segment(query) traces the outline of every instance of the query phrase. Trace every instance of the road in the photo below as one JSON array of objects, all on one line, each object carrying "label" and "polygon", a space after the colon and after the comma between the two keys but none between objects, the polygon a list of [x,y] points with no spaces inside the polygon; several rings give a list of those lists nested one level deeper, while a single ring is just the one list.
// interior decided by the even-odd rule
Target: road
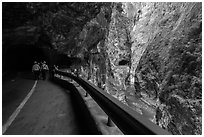
[{"label": "road", "polygon": [[31,89],[34,84],[35,81],[32,79],[32,75],[28,73],[24,73],[24,77],[22,77],[22,73],[20,74],[13,74],[13,76],[8,79],[4,80],[6,81],[3,80],[2,87],[2,124],[5,124],[9,117],[15,110],[20,104],[26,96]]},{"label": "road", "polygon": [[[84,134],[88,135],[95,134],[93,135],[104,134],[121,134],[117,128],[113,127],[108,127],[104,121],[106,118],[101,109],[96,109],[97,104],[93,105],[94,103],[86,98],[82,99],[81,96],[84,96],[79,87],[70,83],[67,90],[64,88],[48,80],[42,80],[34,81],[32,73],[28,72],[21,72],[13,77],[3,81],[2,88],[2,114],[3,134],[8,135],[84,135]],[[136,100],[134,96],[127,94],[126,99],[127,105],[140,113],[145,117],[153,122],[155,113],[153,109],[147,105],[143,103],[140,99]],[[82,95],[77,94],[79,90]],[[89,106],[96,106],[92,108]],[[97,124],[94,122],[98,121]],[[91,115],[89,111],[91,111]]]},{"label": "road", "polygon": [[[4,134],[9,135],[69,135],[92,134],[101,134],[94,129],[90,129],[91,125],[86,125],[86,121],[90,121],[90,119],[82,116],[83,114],[77,108],[81,106],[76,106],[77,104],[75,98],[71,93],[72,91],[67,90],[47,80],[46,81],[38,80],[35,89],[34,88],[33,93],[25,104],[20,111],[11,124],[6,130]],[[26,97],[31,90],[35,82],[32,78],[32,74],[24,72],[9,80],[3,83],[2,90],[3,94],[2,95],[3,99],[2,110],[2,121],[3,127],[9,121],[9,117],[14,113],[17,108]],[[78,117],[82,117],[86,120],[80,120],[82,119]]]}]

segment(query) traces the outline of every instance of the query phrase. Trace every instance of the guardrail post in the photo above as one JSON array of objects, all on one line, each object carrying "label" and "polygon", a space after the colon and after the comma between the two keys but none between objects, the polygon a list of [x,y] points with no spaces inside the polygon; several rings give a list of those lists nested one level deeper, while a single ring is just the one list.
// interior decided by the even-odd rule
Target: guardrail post
[{"label": "guardrail post", "polygon": [[88,97],[88,93],[86,91],[85,97]]},{"label": "guardrail post", "polygon": [[108,120],[107,125],[111,127],[115,126],[114,125],[113,121],[109,118],[111,117],[108,117]]}]

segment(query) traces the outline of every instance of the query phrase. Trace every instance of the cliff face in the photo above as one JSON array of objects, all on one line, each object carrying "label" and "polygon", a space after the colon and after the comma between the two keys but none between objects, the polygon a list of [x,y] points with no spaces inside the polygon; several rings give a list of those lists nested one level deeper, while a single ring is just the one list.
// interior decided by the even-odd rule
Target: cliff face
[{"label": "cliff face", "polygon": [[108,92],[119,99],[119,100],[124,101],[124,92],[126,88],[125,79],[127,78],[129,70],[129,66],[128,65],[130,61],[130,46],[126,44],[128,40],[128,36],[129,30],[130,21],[128,17],[127,17],[121,12],[122,6],[122,4],[115,4],[112,11],[111,21],[109,27],[109,32],[108,37],[107,37],[105,46],[106,46],[107,57],[109,62],[110,72],[112,72],[107,75],[106,87],[106,91]]},{"label": "cliff face", "polygon": [[109,30],[109,25],[112,11],[111,8],[111,4],[107,5],[109,6],[102,6],[99,13],[94,18],[89,21],[84,25],[82,30],[79,34],[77,38],[77,42],[75,50],[75,54],[71,54],[75,56],[76,56],[82,60],[81,64],[79,64],[80,68],[78,68],[83,74],[85,78],[86,78],[92,82],[96,85],[103,88],[106,80],[106,71],[108,66],[106,66],[107,58],[106,48],[105,45],[105,41],[107,37]]},{"label": "cliff face", "polygon": [[[96,85],[131,107],[140,113],[148,115],[151,113],[151,120],[163,128],[174,134],[201,134],[202,124],[202,67],[202,3],[158,3],[154,2],[116,3],[76,3],[26,3],[22,5],[18,3],[21,9],[28,8],[31,13],[28,16],[21,13],[23,17],[19,23],[12,9],[7,15],[13,15],[5,18],[4,24],[12,24],[13,20],[17,21],[16,25],[20,24],[24,25],[29,24],[34,29],[24,27],[19,29],[21,33],[17,33],[18,31],[8,31],[9,37],[4,32],[3,43],[9,43],[10,38],[16,35],[18,40],[11,43],[23,43],[25,40],[36,39],[32,42],[40,41],[41,28],[49,39],[42,38],[54,49],[60,53],[63,53],[63,58],[70,57],[74,60],[73,68],[78,70],[84,78],[86,78]],[[150,108],[140,102],[141,100],[149,101]],[[8,4],[4,4],[4,12],[11,8],[7,8]],[[33,33],[30,39],[23,36]],[[16,32],[12,36],[10,32]],[[12,6],[10,7],[16,7],[16,3]],[[54,56],[50,56],[52,61]],[[31,21],[30,15],[33,16]]]},{"label": "cliff face", "polygon": [[135,87],[140,89],[140,93],[148,94],[150,98],[157,100],[157,114],[156,116],[157,124],[175,134],[201,134],[201,112],[202,87],[201,89],[202,73],[201,65],[202,59],[202,4],[200,3],[124,3],[123,7],[129,17],[133,22],[133,28],[131,31],[131,39],[133,43],[131,47],[131,65],[132,83],[134,80]]},{"label": "cliff face", "polygon": [[[202,112],[201,108],[202,100],[202,87],[201,89],[202,73],[201,67],[202,57],[202,3],[145,3],[127,3],[117,4],[113,7],[109,30],[109,34],[106,40],[106,50],[109,61],[110,69],[112,73],[108,75],[107,90],[109,92],[124,102],[124,94],[134,89],[130,88],[134,85],[136,93],[156,101],[154,105],[156,108],[155,123],[166,129],[174,134],[201,134],[201,118]],[[124,60],[125,64],[120,65],[120,61]]]}]

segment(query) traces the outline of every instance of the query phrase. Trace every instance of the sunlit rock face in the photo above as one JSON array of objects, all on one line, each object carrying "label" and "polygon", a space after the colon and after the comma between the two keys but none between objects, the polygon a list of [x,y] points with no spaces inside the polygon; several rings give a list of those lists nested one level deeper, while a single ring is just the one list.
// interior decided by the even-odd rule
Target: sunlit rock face
[{"label": "sunlit rock face", "polygon": [[165,128],[174,134],[201,134],[201,102],[202,97],[201,78],[201,60],[202,51],[201,53],[202,25],[202,3],[125,3],[124,7],[130,18],[133,18],[134,25],[131,32],[131,36],[133,43],[131,48],[132,56],[132,60],[131,73],[138,78],[142,91],[150,95],[151,98],[159,99],[158,116],[161,111],[161,113],[158,117],[158,123],[161,127]]},{"label": "sunlit rock face", "polygon": [[105,43],[108,60],[110,61],[109,65],[111,73],[111,75],[107,75],[106,88],[107,92],[109,92],[114,95],[114,96],[120,100],[123,100],[124,95],[126,88],[125,81],[127,77],[129,72],[130,52],[130,46],[126,44],[127,42],[127,34],[129,30],[130,21],[128,17],[122,11],[122,4],[120,3],[116,3],[113,8],[112,11],[111,21],[109,25],[109,31],[108,36]]},{"label": "sunlit rock face", "polygon": [[157,12],[156,12],[154,7],[155,3],[124,3],[123,5],[124,11],[128,17],[132,22],[131,39],[133,43],[131,46],[131,56],[132,54],[131,61],[132,65],[131,66],[131,84],[133,84],[134,80],[135,70],[140,60],[140,59],[148,45],[148,44],[152,39],[157,32],[158,30],[157,21],[159,21],[156,17]]},{"label": "sunlit rock face", "polygon": [[[111,20],[109,30],[109,34],[106,40],[106,48],[110,62],[111,69],[113,73],[113,78],[109,78],[110,83],[116,83],[109,87],[109,91],[120,92],[119,88],[125,92],[125,81],[129,72],[130,78],[130,84],[135,86],[136,89],[140,89],[140,93],[148,94],[151,99],[156,100],[157,110],[156,118],[157,124],[174,134],[201,134],[201,113],[202,93],[201,78],[202,46],[202,3],[149,3],[142,2],[140,3],[123,3],[119,6],[115,6],[112,10]],[[124,59],[130,60],[130,65],[119,66],[118,62]],[[128,47],[126,43],[127,39],[127,34],[125,30],[129,30],[130,36],[130,43]],[[120,85],[116,91],[113,85]],[[121,27],[122,22],[129,25]]]}]

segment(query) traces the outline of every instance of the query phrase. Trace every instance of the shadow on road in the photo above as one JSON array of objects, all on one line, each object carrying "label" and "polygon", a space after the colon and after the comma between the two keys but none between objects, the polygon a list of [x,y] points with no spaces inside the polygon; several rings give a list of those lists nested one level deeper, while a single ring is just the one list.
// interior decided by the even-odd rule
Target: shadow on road
[{"label": "shadow on road", "polygon": [[19,95],[18,94],[19,91],[17,90],[12,90],[14,89],[10,90],[9,92],[3,94],[2,101],[2,106],[4,106],[8,104],[13,102],[14,100],[15,102],[16,97],[17,99]]},{"label": "shadow on road", "polygon": [[56,79],[52,81],[58,84],[64,88],[69,90],[71,92],[69,93],[67,93],[65,89],[65,92],[70,95],[71,94],[71,104],[72,102],[74,112],[76,119],[77,124],[79,128],[80,135],[100,135],[102,134],[98,129],[96,124],[91,114],[84,101],[79,92],[74,85],[66,81],[58,79]]},{"label": "shadow on road", "polygon": [[5,71],[7,72],[2,72],[2,84],[7,81],[16,77],[17,73],[16,71]]},{"label": "shadow on road", "polygon": [[31,72],[19,72],[18,75],[19,77],[24,79],[35,80],[34,77],[33,73]]}]

